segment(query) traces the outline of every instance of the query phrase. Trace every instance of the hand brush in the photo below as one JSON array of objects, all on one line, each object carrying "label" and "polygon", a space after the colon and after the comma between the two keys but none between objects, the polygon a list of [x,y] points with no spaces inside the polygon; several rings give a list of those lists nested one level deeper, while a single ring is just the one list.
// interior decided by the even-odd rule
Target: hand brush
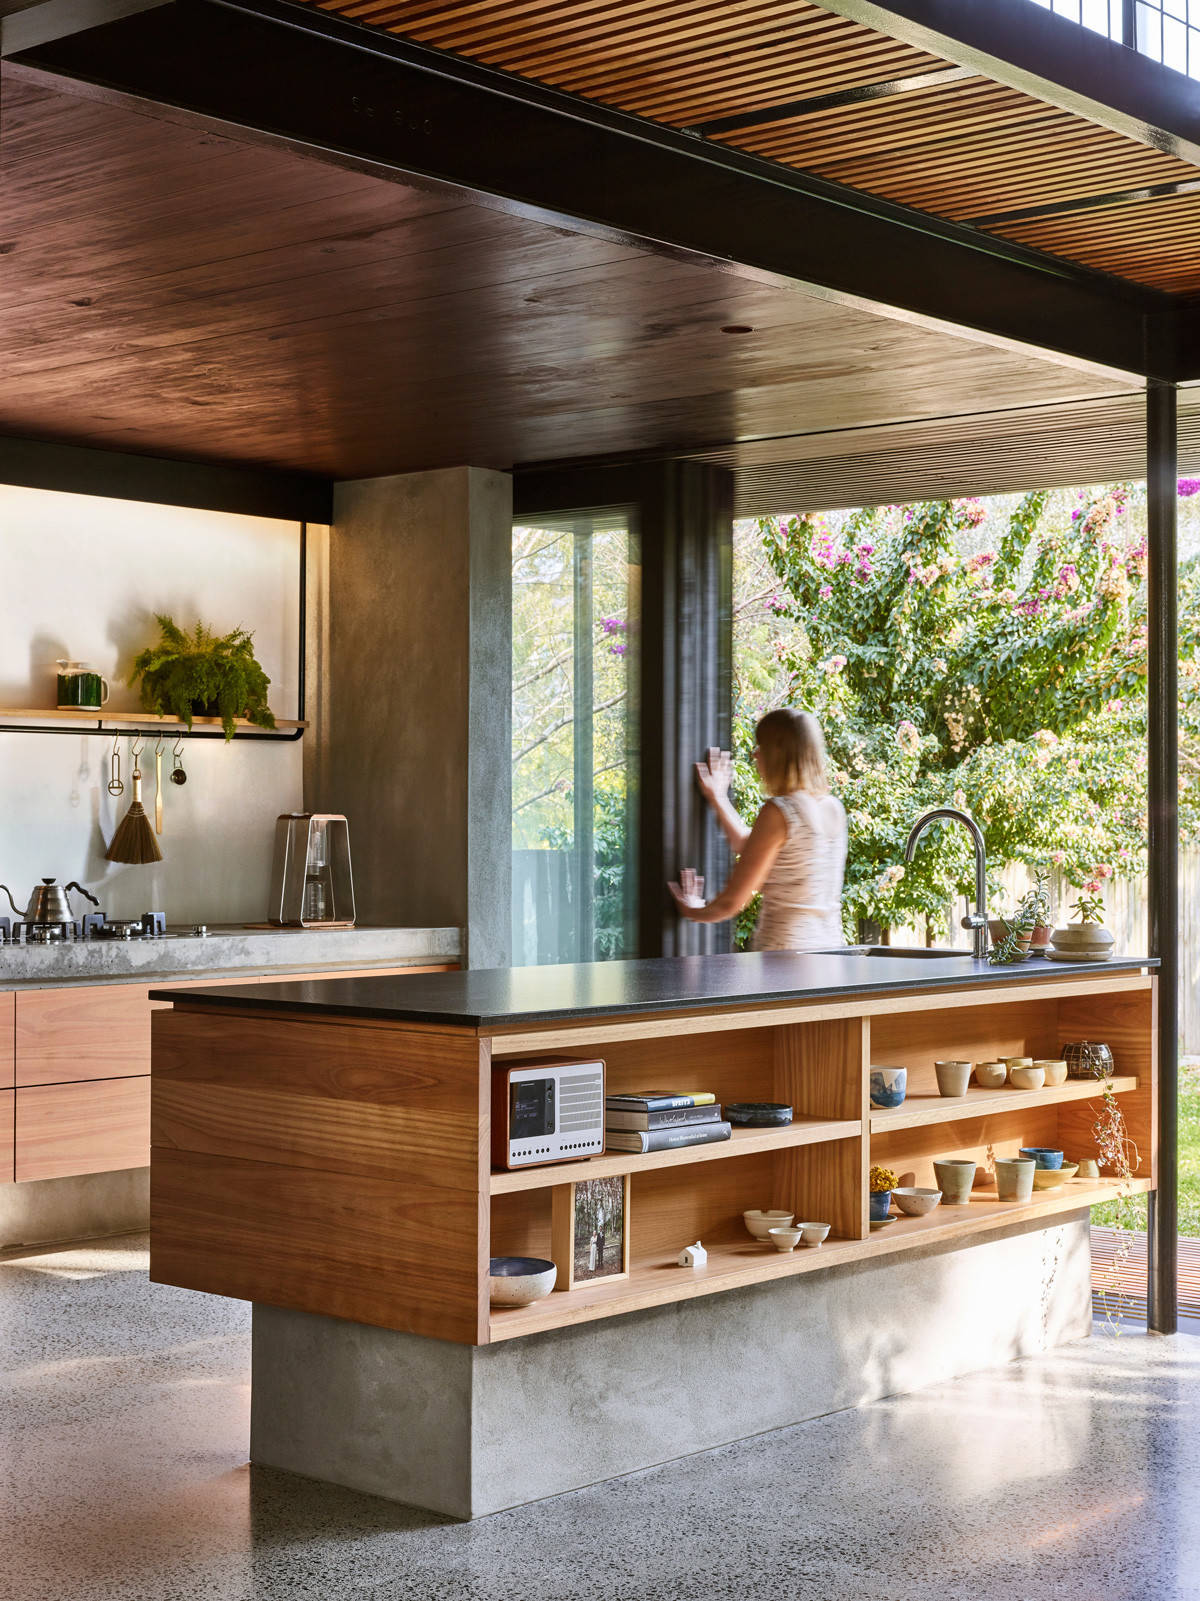
[{"label": "hand brush", "polygon": [[135,755],[132,773],[132,787],[133,799],[128,811],[120,824],[106,853],[106,860],[126,863],[141,864],[161,861],[163,857],[150,821],[141,804],[141,772]]}]

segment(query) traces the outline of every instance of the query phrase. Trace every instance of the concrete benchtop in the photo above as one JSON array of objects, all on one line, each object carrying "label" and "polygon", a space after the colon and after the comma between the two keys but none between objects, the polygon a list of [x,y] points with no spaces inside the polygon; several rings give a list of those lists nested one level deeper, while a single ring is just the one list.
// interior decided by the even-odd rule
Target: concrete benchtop
[{"label": "concrete benchtop", "polygon": [[240,926],[211,926],[207,938],[175,937],[121,941],[90,940],[63,945],[0,946],[0,991],[116,983],[164,983],[229,975],[233,983],[240,976],[370,967],[389,967],[458,961],[461,936],[457,928],[250,929]]},{"label": "concrete benchtop", "polygon": [[1007,984],[1015,982],[1071,980],[1157,967],[1157,960],[1136,956],[1104,963],[1060,963],[1037,959],[998,968],[966,955],[931,958],[880,957],[848,952],[801,954],[782,952],[744,953],[426,974],[396,979],[381,976],[246,987],[219,987],[193,992],[154,991],[151,998],[211,1007],[326,1014],[477,1028],[623,1014],[723,1008],[794,1000]]}]

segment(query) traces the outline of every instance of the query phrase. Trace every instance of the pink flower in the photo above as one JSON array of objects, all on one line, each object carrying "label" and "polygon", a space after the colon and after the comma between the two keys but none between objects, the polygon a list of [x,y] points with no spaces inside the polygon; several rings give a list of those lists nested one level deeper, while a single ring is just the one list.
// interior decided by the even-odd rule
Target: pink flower
[{"label": "pink flower", "polygon": [[831,585],[826,584],[821,586],[818,592],[820,599],[827,600],[831,598],[833,593]]},{"label": "pink flower", "polygon": [[1050,860],[1053,865],[1061,867],[1066,860],[1066,853],[1061,850],[1056,850],[1051,853]]},{"label": "pink flower", "polygon": [[1093,878],[1098,881],[1102,881],[1113,876],[1114,870],[1109,864],[1099,863],[1094,865],[1091,870]]}]

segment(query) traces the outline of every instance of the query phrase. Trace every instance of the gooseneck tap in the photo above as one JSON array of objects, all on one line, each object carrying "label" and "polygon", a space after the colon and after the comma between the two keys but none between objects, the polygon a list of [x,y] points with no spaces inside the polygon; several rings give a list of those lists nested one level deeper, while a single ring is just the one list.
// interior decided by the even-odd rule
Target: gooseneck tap
[{"label": "gooseneck tap", "polygon": [[978,959],[987,958],[989,942],[986,897],[986,858],[984,837],[977,823],[966,813],[953,807],[940,807],[923,814],[912,827],[905,849],[904,858],[906,863],[911,863],[920,837],[929,825],[936,821],[953,821],[961,823],[969,832],[974,843],[976,876],[975,911],[962,919],[962,927],[973,931],[973,954]]}]

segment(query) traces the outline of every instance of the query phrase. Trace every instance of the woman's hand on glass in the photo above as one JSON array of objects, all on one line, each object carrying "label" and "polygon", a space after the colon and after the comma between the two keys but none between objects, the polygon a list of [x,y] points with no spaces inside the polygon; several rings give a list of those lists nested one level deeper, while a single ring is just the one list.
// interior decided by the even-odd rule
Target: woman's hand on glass
[{"label": "woman's hand on glass", "polygon": [[711,804],[715,805],[728,796],[733,779],[733,764],[730,752],[712,746],[707,753],[707,759],[696,763],[695,768],[698,785],[706,800]]},{"label": "woman's hand on glass", "polygon": [[704,878],[693,869],[681,869],[679,881],[670,881],[668,887],[681,914],[687,916],[689,912],[701,909],[706,905],[704,898]]}]

